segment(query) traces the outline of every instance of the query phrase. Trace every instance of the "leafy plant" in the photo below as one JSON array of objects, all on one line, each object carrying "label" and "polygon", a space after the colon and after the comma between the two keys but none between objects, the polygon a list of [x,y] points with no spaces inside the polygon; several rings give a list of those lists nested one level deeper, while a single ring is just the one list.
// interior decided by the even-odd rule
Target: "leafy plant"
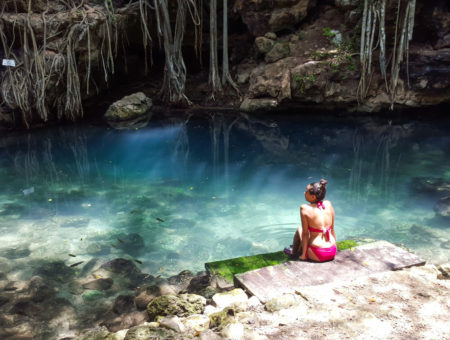
[{"label": "leafy plant", "polygon": [[323,27],[323,36],[325,36],[330,42],[336,35],[336,33],[331,31],[333,30],[329,27],[325,27],[324,29]]}]

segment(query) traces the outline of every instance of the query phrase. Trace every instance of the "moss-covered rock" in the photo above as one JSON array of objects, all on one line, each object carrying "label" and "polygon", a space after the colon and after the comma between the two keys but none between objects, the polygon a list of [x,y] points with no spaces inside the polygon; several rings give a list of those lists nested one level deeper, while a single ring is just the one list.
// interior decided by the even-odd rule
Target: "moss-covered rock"
[{"label": "moss-covered rock", "polygon": [[188,316],[194,314],[202,314],[206,300],[204,297],[198,295],[192,294],[185,294],[175,295],[171,294],[169,295],[165,295],[154,298],[147,306],[147,310],[150,320],[154,320],[158,316],[175,315],[183,317]]},{"label": "moss-covered rock", "polygon": [[125,336],[124,340],[152,340],[173,339],[179,339],[174,331],[169,329],[163,328],[155,328],[147,326],[135,326],[137,327],[130,328]]},{"label": "moss-covered rock", "polygon": [[232,308],[226,308],[221,311],[216,313],[214,313],[209,315],[210,323],[210,327],[212,328],[216,327],[219,329],[221,329],[234,320],[235,310]]},{"label": "moss-covered rock", "polygon": [[338,241],[337,244],[337,249],[340,251],[354,247],[358,246],[359,245],[356,241],[352,240],[345,240],[341,241]]},{"label": "moss-covered rock", "polygon": [[95,301],[105,296],[104,293],[101,292],[96,290],[92,290],[87,292],[82,295],[84,301],[86,302],[90,302]]}]

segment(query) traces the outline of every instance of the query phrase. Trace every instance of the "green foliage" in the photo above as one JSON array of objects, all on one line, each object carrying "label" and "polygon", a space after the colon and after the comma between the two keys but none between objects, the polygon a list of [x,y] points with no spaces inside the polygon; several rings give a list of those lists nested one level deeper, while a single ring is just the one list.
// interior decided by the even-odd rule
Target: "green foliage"
[{"label": "green foliage", "polygon": [[309,83],[314,83],[316,80],[315,76],[313,74],[306,76],[308,75],[301,76],[297,74],[295,75],[294,76],[294,80],[297,84],[299,88],[299,92],[302,94],[304,93],[306,85],[309,81]]},{"label": "green foliage", "polygon": [[337,247],[338,251],[340,251],[351,248],[355,247],[359,245],[356,241],[352,240],[344,240],[342,241],[338,241],[337,243]]},{"label": "green foliage", "polygon": [[327,27],[323,28],[323,36],[325,36],[330,42],[336,35],[336,33],[332,32],[332,29],[330,27]]}]

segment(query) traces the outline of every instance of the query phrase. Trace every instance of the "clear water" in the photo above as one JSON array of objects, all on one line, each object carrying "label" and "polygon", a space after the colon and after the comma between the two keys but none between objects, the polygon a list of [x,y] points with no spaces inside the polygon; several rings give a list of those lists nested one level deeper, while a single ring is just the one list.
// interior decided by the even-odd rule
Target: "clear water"
[{"label": "clear water", "polygon": [[329,181],[327,198],[334,203],[336,214],[336,232],[338,239],[355,238],[382,239],[402,244],[432,263],[448,262],[450,251],[450,226],[448,220],[436,218],[433,207],[440,198],[450,194],[446,191],[425,192],[416,186],[420,177],[450,182],[450,120],[391,121],[387,118],[350,120],[338,119],[316,119],[258,118],[241,115],[212,113],[206,118],[174,118],[156,121],[141,130],[120,131],[98,126],[74,126],[54,128],[0,137],[0,270],[22,279],[29,278],[37,264],[53,260],[63,260],[67,265],[97,257],[138,259],[141,270],[155,275],[170,276],[182,270],[202,271],[205,262],[278,250],[289,244],[299,223],[299,205],[305,203],[303,193],[307,183],[324,178]]}]

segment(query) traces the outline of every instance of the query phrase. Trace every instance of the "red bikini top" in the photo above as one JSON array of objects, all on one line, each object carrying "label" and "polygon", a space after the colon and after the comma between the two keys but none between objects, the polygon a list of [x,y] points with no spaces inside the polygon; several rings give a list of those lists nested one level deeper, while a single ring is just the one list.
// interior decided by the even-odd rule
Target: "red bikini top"
[{"label": "red bikini top", "polygon": [[332,228],[332,226],[329,227],[325,229],[319,229],[308,227],[309,231],[314,232],[321,232],[327,236],[327,241],[331,240],[330,239],[330,231]]}]

